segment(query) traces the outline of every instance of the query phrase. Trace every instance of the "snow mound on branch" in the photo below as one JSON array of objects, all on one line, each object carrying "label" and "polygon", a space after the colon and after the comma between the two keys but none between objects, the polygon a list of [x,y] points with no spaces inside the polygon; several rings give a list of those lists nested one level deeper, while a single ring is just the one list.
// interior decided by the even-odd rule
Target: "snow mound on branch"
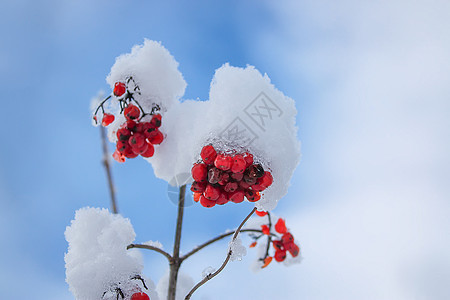
[{"label": "snow mound on branch", "polygon": [[[129,220],[119,215],[113,215],[107,209],[93,208],[88,207],[77,210],[75,218],[66,229],[65,236],[69,244],[68,251],[65,255],[66,271],[66,280],[69,285],[69,289],[78,300],[99,300],[106,292],[104,299],[116,299],[115,288],[120,288],[125,295],[129,296],[143,287],[141,280],[130,280],[135,276],[141,274],[143,264],[138,252],[129,251],[125,248],[135,239],[135,233]],[[154,286],[150,281],[146,281],[147,286]]]},{"label": "snow mound on branch", "polygon": [[136,95],[140,104],[145,108],[150,108],[153,103],[159,104],[163,109],[168,109],[177,102],[178,99],[183,96],[187,84],[178,68],[178,63],[165,47],[158,42],[145,39],[143,45],[136,45],[132,48],[131,53],[124,54],[116,58],[116,61],[111,70],[106,80],[113,90],[115,82],[120,81],[124,82],[127,78],[132,77],[140,89],[141,95]]},{"label": "snow mound on branch", "polygon": [[[131,53],[124,54],[117,57],[106,80],[113,90],[115,83],[119,81],[124,82],[131,77],[139,88],[140,94],[134,93],[134,97],[142,107],[145,112],[150,113],[155,104],[160,106],[162,115],[174,105],[178,103],[178,99],[183,96],[187,85],[181,73],[178,69],[178,63],[165,47],[159,42],[145,39],[143,45],[136,45],[132,48]],[[123,115],[119,115],[120,108],[113,96],[107,105],[111,111],[115,112],[116,119],[108,128],[109,138],[112,143],[117,141],[115,134],[120,125],[126,121]],[[129,88],[134,89],[134,82],[129,82]]]},{"label": "snow mound on branch", "polygon": [[152,163],[156,176],[167,181],[179,174],[189,174],[193,164],[200,159],[200,153],[203,146],[210,143],[218,150],[224,152],[243,152],[248,151],[254,155],[255,161],[262,164],[265,170],[271,170],[274,180],[273,184],[263,192],[261,200],[255,203],[260,210],[273,210],[278,202],[287,192],[292,175],[300,160],[300,144],[297,138],[297,128],[295,124],[296,110],[294,101],[282,93],[274,87],[267,75],[263,75],[251,65],[244,68],[233,67],[226,64],[217,70],[211,84],[210,101],[195,101],[189,100],[176,105],[164,115],[162,130],[167,136],[158,153],[147,161]]},{"label": "snow mound on branch", "polygon": [[231,261],[235,261],[236,260],[241,261],[244,255],[245,256],[247,254],[247,250],[245,246],[243,246],[242,241],[239,236],[237,238],[229,242],[229,248],[231,251],[232,252],[230,258]]}]

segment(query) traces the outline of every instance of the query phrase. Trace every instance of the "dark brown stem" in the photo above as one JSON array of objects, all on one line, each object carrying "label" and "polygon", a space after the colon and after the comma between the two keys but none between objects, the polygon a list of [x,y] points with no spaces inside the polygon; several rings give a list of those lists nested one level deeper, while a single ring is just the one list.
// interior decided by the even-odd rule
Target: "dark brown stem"
[{"label": "dark brown stem", "polygon": [[103,154],[103,160],[102,160],[107,176],[108,184],[110,192],[111,204],[112,211],[114,214],[118,214],[118,210],[116,202],[115,190],[113,182],[111,169],[110,165],[109,154],[106,137],[106,129],[102,126],[100,126]]},{"label": "dark brown stem", "polygon": [[165,256],[169,261],[170,263],[173,259],[172,256],[168,253],[159,248],[153,246],[142,244],[131,244],[127,246],[127,250],[134,248],[136,248],[152,250],[161,254]]},{"label": "dark brown stem", "polygon": [[[272,235],[269,235],[268,237],[267,248],[266,246],[266,251],[264,259],[268,257],[269,256],[269,252],[272,241]],[[268,215],[268,219],[269,225],[268,225],[270,233],[272,230],[272,225],[271,216],[269,212],[268,211],[267,217]]]},{"label": "dark brown stem", "polygon": [[178,272],[182,261],[179,256],[180,250],[181,235],[183,218],[185,197],[186,185],[181,185],[179,192],[178,211],[176,229],[173,254],[172,256],[172,260],[170,263],[169,285],[168,290],[168,300],[175,300],[177,282]]},{"label": "dark brown stem", "polygon": [[[204,284],[219,274],[225,267],[229,261],[233,251],[232,252],[231,246],[230,248],[224,262],[222,264],[218,270],[213,273],[209,274],[202,280],[193,287],[190,292],[186,295],[185,300],[189,300],[195,291]],[[236,239],[243,226],[246,222],[253,214],[256,210],[256,206],[247,216],[241,223],[237,229],[234,233],[232,240],[233,243]]]},{"label": "dark brown stem", "polygon": [[[197,252],[206,247],[228,236],[232,235],[237,231],[233,231],[231,232],[225,233],[214,238],[195,248],[188,253],[181,257],[180,259],[183,261]],[[262,230],[254,229],[243,229],[239,232],[253,232],[262,233]]]}]

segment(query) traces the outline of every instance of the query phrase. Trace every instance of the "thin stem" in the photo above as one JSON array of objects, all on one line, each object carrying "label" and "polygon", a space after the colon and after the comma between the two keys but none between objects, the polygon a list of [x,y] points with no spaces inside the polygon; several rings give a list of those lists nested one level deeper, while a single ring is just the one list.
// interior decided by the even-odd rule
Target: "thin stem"
[{"label": "thin stem", "polygon": [[[264,259],[268,257],[269,255],[270,246],[272,242],[272,235],[270,235],[269,234],[268,239],[266,250],[266,253]],[[267,216],[268,216],[269,227],[269,231],[273,230],[272,229],[272,225],[271,216],[269,212],[268,212]]]},{"label": "thin stem", "polygon": [[172,260],[170,264],[169,284],[168,291],[168,300],[175,300],[177,282],[178,272],[182,261],[179,256],[180,250],[181,237],[184,207],[186,189],[186,185],[181,185],[179,192],[178,211],[176,229],[174,245]]},{"label": "thin stem", "polygon": [[161,254],[165,256],[169,261],[170,263],[173,259],[172,256],[168,253],[159,248],[153,246],[142,244],[131,244],[127,246],[127,250],[134,248],[136,248],[152,250]]},{"label": "thin stem", "polygon": [[[195,248],[188,253],[181,257],[180,260],[184,261],[186,259],[202,249],[228,236],[232,235],[237,231],[233,231],[231,232],[225,233],[218,236],[210,240]],[[256,229],[243,229],[239,232],[253,232],[262,233],[262,230]]]},{"label": "thin stem", "polygon": [[118,214],[118,207],[117,209],[115,190],[113,182],[111,169],[110,165],[109,154],[106,138],[106,131],[104,127],[100,126],[103,154],[103,162],[102,160],[107,176],[108,184],[110,192],[111,203],[111,207],[114,214]]},{"label": "thin stem", "polygon": [[[232,252],[231,246],[230,248],[224,262],[222,264],[218,270],[211,274],[208,274],[205,278],[195,285],[187,295],[184,300],[189,300],[195,291],[204,284],[219,274],[225,267],[230,259],[231,256],[233,251]],[[241,223],[237,229],[234,233],[232,240],[233,243],[236,239],[243,226],[246,222],[253,214],[256,210],[256,206],[247,216]]]}]

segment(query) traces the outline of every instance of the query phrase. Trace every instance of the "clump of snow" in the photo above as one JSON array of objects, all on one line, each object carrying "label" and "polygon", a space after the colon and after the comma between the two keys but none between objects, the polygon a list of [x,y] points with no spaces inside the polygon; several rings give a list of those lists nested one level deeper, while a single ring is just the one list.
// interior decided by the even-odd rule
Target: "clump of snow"
[{"label": "clump of snow", "polygon": [[200,159],[200,153],[203,146],[210,143],[218,150],[224,152],[241,152],[248,151],[254,155],[255,161],[262,164],[265,169],[271,171],[274,179],[273,184],[263,192],[261,200],[255,203],[260,210],[272,210],[280,199],[286,194],[293,173],[300,160],[300,144],[297,138],[297,128],[295,124],[296,110],[294,101],[282,93],[274,87],[267,75],[263,75],[253,67],[239,68],[226,64],[217,70],[211,84],[209,101],[196,101],[188,100],[176,105],[164,116],[161,130],[167,134],[167,138],[161,146],[159,154],[147,160],[152,163],[156,177],[169,181],[178,174],[189,173],[192,165]]},{"label": "clump of snow", "polygon": [[[193,164],[199,160],[202,147],[210,143],[221,152],[237,153],[248,151],[254,155],[255,162],[262,164],[265,170],[271,171],[274,180],[272,185],[263,192],[261,199],[254,204],[261,210],[273,210],[280,199],[286,194],[293,173],[300,160],[300,144],[297,138],[297,129],[295,122],[297,112],[294,101],[275,88],[267,75],[262,75],[253,65],[245,68],[233,67],[227,64],[216,70],[214,77],[211,82],[209,100],[205,101],[186,100],[182,102],[178,101],[184,92],[186,84],[178,68],[178,64],[166,49],[160,43],[146,40],[143,45],[133,47],[132,52],[118,57],[107,79],[112,88],[114,83],[132,76],[140,89],[141,95],[134,94],[147,113],[156,103],[162,107],[162,125],[160,129],[165,135],[164,142],[155,149],[155,156],[146,159],[152,164],[156,176],[169,182],[179,174],[189,174]],[[123,115],[116,115],[116,121],[109,126],[109,138],[113,143],[117,140],[115,133],[118,127],[126,121]],[[118,111],[118,104],[111,99],[111,104]]]},{"label": "clump of snow", "polygon": [[[178,64],[169,51],[158,42],[145,39],[143,45],[136,45],[132,48],[131,53],[124,54],[116,58],[116,61],[106,79],[112,91],[115,83],[119,81],[126,82],[128,78],[132,77],[134,81],[128,82],[128,89],[134,90],[135,85],[139,87],[140,95],[136,91],[133,96],[139,103],[145,112],[149,113],[156,104],[160,107],[162,115],[174,105],[178,103],[179,98],[183,95],[186,87],[186,83],[181,73],[178,69]],[[113,143],[117,140],[115,133],[121,124],[125,122],[123,115],[118,115],[119,108],[114,96],[109,101],[108,106],[114,113],[117,119],[108,127],[109,131],[109,138]],[[144,120],[148,121],[149,117]]]},{"label": "clump of snow", "polygon": [[211,266],[209,266],[203,270],[202,273],[202,277],[204,278],[213,273],[217,270]]},{"label": "clump of snow", "polygon": [[142,244],[158,248],[162,250],[163,250],[163,247],[162,243],[161,243],[158,241],[153,241],[151,240],[143,243]]},{"label": "clump of snow", "polygon": [[[135,233],[129,220],[119,215],[113,215],[107,209],[93,208],[88,207],[77,210],[75,218],[66,229],[65,236],[69,244],[68,251],[65,255],[66,271],[66,280],[75,298],[79,300],[92,300],[105,299],[116,297],[115,289],[120,288],[126,297],[143,288],[142,282],[131,278],[142,273],[143,265],[140,256],[125,249],[135,238]],[[150,286],[153,284],[149,280],[145,283]]]},{"label": "clump of snow", "polygon": [[230,241],[229,246],[230,251],[231,249],[231,254],[230,259],[231,261],[235,261],[236,260],[241,261],[244,255],[245,256],[247,254],[247,250],[245,246],[243,246],[242,242],[239,236],[235,239]]},{"label": "clump of snow", "polygon": [[[195,284],[193,279],[187,274],[179,271],[178,275],[177,284],[176,295],[175,300],[184,300],[186,296]],[[164,276],[160,280],[157,285],[156,290],[161,300],[162,299],[167,299],[168,288],[169,284],[169,269]]]}]

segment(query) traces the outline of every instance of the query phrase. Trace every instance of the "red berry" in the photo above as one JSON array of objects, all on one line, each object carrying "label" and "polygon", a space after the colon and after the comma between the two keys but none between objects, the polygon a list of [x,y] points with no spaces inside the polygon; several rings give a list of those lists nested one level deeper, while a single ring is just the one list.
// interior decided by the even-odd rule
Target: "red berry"
[{"label": "red berry", "polygon": [[261,197],[259,193],[260,192],[256,192],[252,190],[247,190],[245,194],[246,197],[248,201],[253,202],[259,201]]},{"label": "red berry", "polygon": [[128,120],[126,123],[126,128],[133,132],[137,131],[136,130],[137,123],[136,122],[132,120]]},{"label": "red berry", "polygon": [[284,244],[285,249],[290,252],[290,254],[294,257],[298,256],[300,250],[298,246],[293,242],[289,242],[289,243]]},{"label": "red berry", "polygon": [[255,213],[257,215],[261,217],[262,217],[267,215],[267,211],[262,211],[256,210]]},{"label": "red berry", "polygon": [[126,128],[121,128],[117,131],[116,135],[119,141],[126,141],[130,138],[131,134],[131,131]]},{"label": "red berry", "polygon": [[283,244],[287,244],[287,243],[295,241],[294,240],[294,238],[292,234],[288,232],[284,234],[283,233],[282,240]]},{"label": "red berry", "polygon": [[194,181],[191,186],[191,191],[194,192],[198,192],[203,193],[205,191],[206,187],[206,183],[203,183]]},{"label": "red berry", "polygon": [[148,138],[150,133],[156,130],[156,128],[148,122],[143,122],[142,125],[143,123],[142,127],[142,131],[146,137],[147,138]]},{"label": "red berry", "polygon": [[250,186],[247,182],[246,182],[243,180],[239,182],[239,186],[243,189],[245,190],[251,187]]},{"label": "red berry", "polygon": [[193,194],[193,199],[195,202],[199,202],[200,198],[200,197],[202,194],[203,193],[195,192]]},{"label": "red berry", "polygon": [[226,193],[221,193],[219,197],[216,201],[216,204],[221,205],[223,205],[229,202],[229,201],[228,197]]},{"label": "red berry", "polygon": [[249,248],[253,248],[256,247],[257,243],[256,241],[252,243],[249,245]]},{"label": "red berry", "polygon": [[136,133],[130,137],[128,141],[128,143],[132,146],[130,147],[136,148],[140,148],[144,145],[146,144],[145,137],[143,134],[139,133]]},{"label": "red berry", "polygon": [[242,173],[231,173],[231,178],[232,178],[238,182],[240,182],[243,178],[244,174]]},{"label": "red berry", "polygon": [[230,175],[228,173],[224,172],[222,172],[219,178],[219,182],[218,183],[223,186],[227,184],[228,183],[230,179]]},{"label": "red berry", "polygon": [[116,145],[116,148],[119,152],[124,153],[127,148],[131,148],[131,147],[128,142],[129,141],[118,141]]},{"label": "red berry", "polygon": [[217,154],[217,153],[213,146],[212,145],[208,145],[203,147],[200,154],[203,161],[208,165],[209,165],[213,164],[216,158]]},{"label": "red berry", "polygon": [[231,167],[231,171],[234,173],[242,173],[245,171],[246,167],[246,162],[242,155],[235,155],[233,158],[233,163]]},{"label": "red berry", "polygon": [[163,136],[162,132],[157,129],[147,135],[147,139],[148,139],[150,143],[158,145],[162,143],[164,139],[164,134]]},{"label": "red berry", "polygon": [[254,178],[259,178],[263,176],[264,175],[264,171],[263,167],[259,164],[253,164],[247,168],[247,172],[246,172],[249,177]]},{"label": "red berry", "polygon": [[148,158],[153,156],[154,154],[154,146],[150,143],[146,142],[147,148],[147,150],[145,152],[141,153],[141,156]]},{"label": "red berry", "polygon": [[214,162],[214,165],[219,169],[224,170],[228,170],[231,168],[233,161],[233,160],[230,156],[222,154],[218,154]]},{"label": "red berry", "polygon": [[283,234],[287,232],[287,230],[284,219],[281,218],[280,217],[275,225],[275,229],[278,233]]},{"label": "red berry", "polygon": [[244,192],[240,190],[238,190],[234,192],[229,194],[229,200],[235,203],[240,203],[244,201]]},{"label": "red berry", "polygon": [[139,293],[135,293],[132,295],[130,300],[150,300],[149,296],[147,294],[140,292]]},{"label": "red berry", "polygon": [[122,96],[126,91],[126,87],[125,83],[121,82],[116,82],[113,91],[114,95],[118,97]]},{"label": "red berry", "polygon": [[260,192],[265,190],[267,188],[263,186],[258,184],[255,184],[251,186],[252,190],[255,191]]},{"label": "red berry", "polygon": [[231,193],[237,190],[238,188],[238,184],[235,182],[228,182],[224,187],[224,191],[227,192],[231,192]]},{"label": "red berry", "polygon": [[124,110],[124,115],[127,119],[128,120],[134,120],[139,118],[141,112],[139,108],[136,106],[132,104],[129,104]]},{"label": "red berry", "polygon": [[257,180],[256,178],[252,177],[251,177],[248,175],[244,175],[243,180],[244,181],[250,186],[255,184]]},{"label": "red berry", "polygon": [[107,126],[112,123],[115,119],[114,115],[106,113],[103,115],[102,122],[102,126],[106,127]]},{"label": "red berry", "polygon": [[201,194],[199,202],[203,206],[209,208],[215,206],[216,202],[212,200],[207,199],[207,198],[202,195]]},{"label": "red berry", "polygon": [[281,240],[276,240],[272,241],[272,243],[273,247],[277,250],[283,250],[285,249]]},{"label": "red berry", "polygon": [[263,187],[267,188],[268,187],[273,183],[273,177],[270,171],[265,171],[263,176],[260,178],[258,178],[257,183]]},{"label": "red berry", "polygon": [[201,182],[205,182],[207,178],[207,168],[206,164],[201,163],[197,163],[196,165],[195,163],[191,170],[191,173],[194,180],[195,181]]},{"label": "red berry", "polygon": [[266,235],[270,235],[270,230],[268,226],[266,225],[261,225],[261,227],[262,233]]},{"label": "red berry", "polygon": [[286,256],[286,251],[284,250],[278,250],[274,252],[276,253],[275,254],[274,257],[277,262],[281,262],[285,260]]},{"label": "red berry", "polygon": [[156,128],[159,128],[161,125],[162,116],[160,114],[157,114],[153,115],[151,120],[150,123],[150,124]]},{"label": "red berry", "polygon": [[149,143],[145,142],[142,146],[138,147],[132,146],[132,150],[135,154],[139,155],[145,153],[148,149],[148,145],[150,145]]},{"label": "red berry", "polygon": [[214,167],[211,167],[208,172],[207,178],[209,183],[214,184],[218,183],[220,179],[222,172],[218,169]]},{"label": "red berry", "polygon": [[214,201],[218,199],[221,193],[219,188],[217,188],[209,184],[208,184],[203,194],[207,199],[212,200]]},{"label": "red berry", "polygon": [[125,148],[123,154],[126,156],[124,157],[130,158],[134,158],[138,156],[138,154],[134,152],[131,146]]},{"label": "red berry", "polygon": [[120,163],[126,162],[125,161],[125,156],[121,153],[120,152],[120,151],[116,149],[112,156],[113,156],[114,159]]},{"label": "red berry", "polygon": [[264,263],[261,268],[264,268],[268,266],[271,262],[273,258],[270,256],[269,256],[264,259]]},{"label": "red berry", "polygon": [[243,157],[246,162],[246,165],[247,167],[253,164],[253,155],[247,152],[245,153],[244,153]]},{"label": "red berry", "polygon": [[140,122],[136,124],[135,131],[137,133],[142,133],[143,135],[144,131],[144,123]]}]

